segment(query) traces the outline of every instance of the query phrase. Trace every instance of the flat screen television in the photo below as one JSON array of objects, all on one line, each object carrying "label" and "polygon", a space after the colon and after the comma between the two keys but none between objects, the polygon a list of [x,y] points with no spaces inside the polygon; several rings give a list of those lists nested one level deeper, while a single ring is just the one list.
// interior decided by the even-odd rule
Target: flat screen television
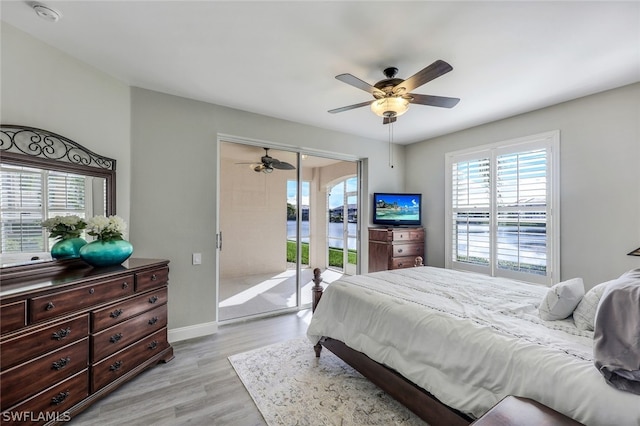
[{"label": "flat screen television", "polygon": [[421,211],[422,199],[422,194],[416,193],[374,193],[373,200],[373,224],[377,225],[396,226],[418,226],[422,224],[422,215]]}]

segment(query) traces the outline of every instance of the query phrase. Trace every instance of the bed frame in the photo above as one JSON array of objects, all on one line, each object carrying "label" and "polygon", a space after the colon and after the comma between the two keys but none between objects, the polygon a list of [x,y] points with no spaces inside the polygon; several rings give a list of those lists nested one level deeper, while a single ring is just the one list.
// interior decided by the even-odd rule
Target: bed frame
[{"label": "bed frame", "polygon": [[[323,346],[325,347],[384,391],[413,412],[431,426],[463,426],[468,425],[474,420],[458,411],[445,405],[428,392],[411,382],[395,371],[373,360],[364,354],[350,348],[341,341],[325,337],[314,347],[316,357],[319,357]],[[321,272],[319,268],[314,268],[314,274],[312,292],[312,309],[314,312],[323,292]]]}]

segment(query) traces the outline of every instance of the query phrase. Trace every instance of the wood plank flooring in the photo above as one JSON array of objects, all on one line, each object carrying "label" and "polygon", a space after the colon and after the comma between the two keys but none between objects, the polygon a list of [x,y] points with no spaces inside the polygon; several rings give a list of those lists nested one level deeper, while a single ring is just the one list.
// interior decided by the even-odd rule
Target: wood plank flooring
[{"label": "wood plank flooring", "polygon": [[258,410],[228,360],[228,356],[305,335],[311,315],[309,309],[298,313],[286,314],[263,319],[220,326],[217,334],[174,344],[175,359],[166,364],[160,364],[144,372],[70,421],[71,426],[92,425],[217,425],[249,426],[266,424]]}]

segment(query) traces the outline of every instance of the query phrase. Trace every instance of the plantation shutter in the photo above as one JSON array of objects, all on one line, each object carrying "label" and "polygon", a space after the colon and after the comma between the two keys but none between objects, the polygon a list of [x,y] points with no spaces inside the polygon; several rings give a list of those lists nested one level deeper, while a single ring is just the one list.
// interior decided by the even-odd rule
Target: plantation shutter
[{"label": "plantation shutter", "polygon": [[39,225],[43,219],[43,177],[41,171],[27,168],[3,166],[0,179],[1,183],[0,200],[1,213],[0,225],[2,240],[1,248],[3,253],[24,251],[33,252],[44,251],[43,228]]},{"label": "plantation shutter", "polygon": [[490,203],[491,199],[490,182],[490,158],[482,158],[457,162],[452,165],[452,209],[453,215],[452,220],[454,240],[453,245],[453,260],[488,267],[490,259]]},{"label": "plantation shutter", "polygon": [[558,282],[559,275],[559,216],[558,175],[559,132],[555,131],[475,148],[469,150],[446,154],[447,171],[446,190],[447,205],[445,234],[446,267],[484,273],[491,275],[547,284]]},{"label": "plantation shutter", "polygon": [[1,235],[1,247],[3,253],[27,252],[35,253],[49,250],[54,241],[46,241],[49,233],[41,227],[41,222],[46,218],[57,216],[76,215],[82,218],[86,218],[85,207],[86,203],[85,194],[86,180],[84,176],[67,173],[34,169],[23,167],[6,165],[2,166],[0,195],[1,215],[0,223]]},{"label": "plantation shutter", "polygon": [[49,172],[48,177],[48,189],[47,193],[48,201],[48,217],[71,215],[77,215],[83,219],[85,215],[85,177],[67,173],[53,172]]},{"label": "plantation shutter", "polygon": [[496,248],[497,266],[499,269],[546,275],[547,253],[547,150],[539,149],[537,150],[505,154],[497,157],[497,235]]}]

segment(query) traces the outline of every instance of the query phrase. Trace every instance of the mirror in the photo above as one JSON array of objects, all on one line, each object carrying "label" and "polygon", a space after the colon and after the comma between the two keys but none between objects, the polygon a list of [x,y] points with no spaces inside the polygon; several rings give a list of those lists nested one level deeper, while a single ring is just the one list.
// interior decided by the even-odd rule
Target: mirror
[{"label": "mirror", "polygon": [[0,208],[1,235],[0,264],[3,277],[18,269],[24,274],[39,268],[63,267],[71,262],[51,259],[49,252],[48,232],[39,225],[42,220],[56,215],[77,214],[86,218],[96,215],[115,215],[115,194],[116,160],[104,157],[63,136],[44,130],[31,127],[11,125],[0,125],[0,164],[2,176],[2,202]]}]

